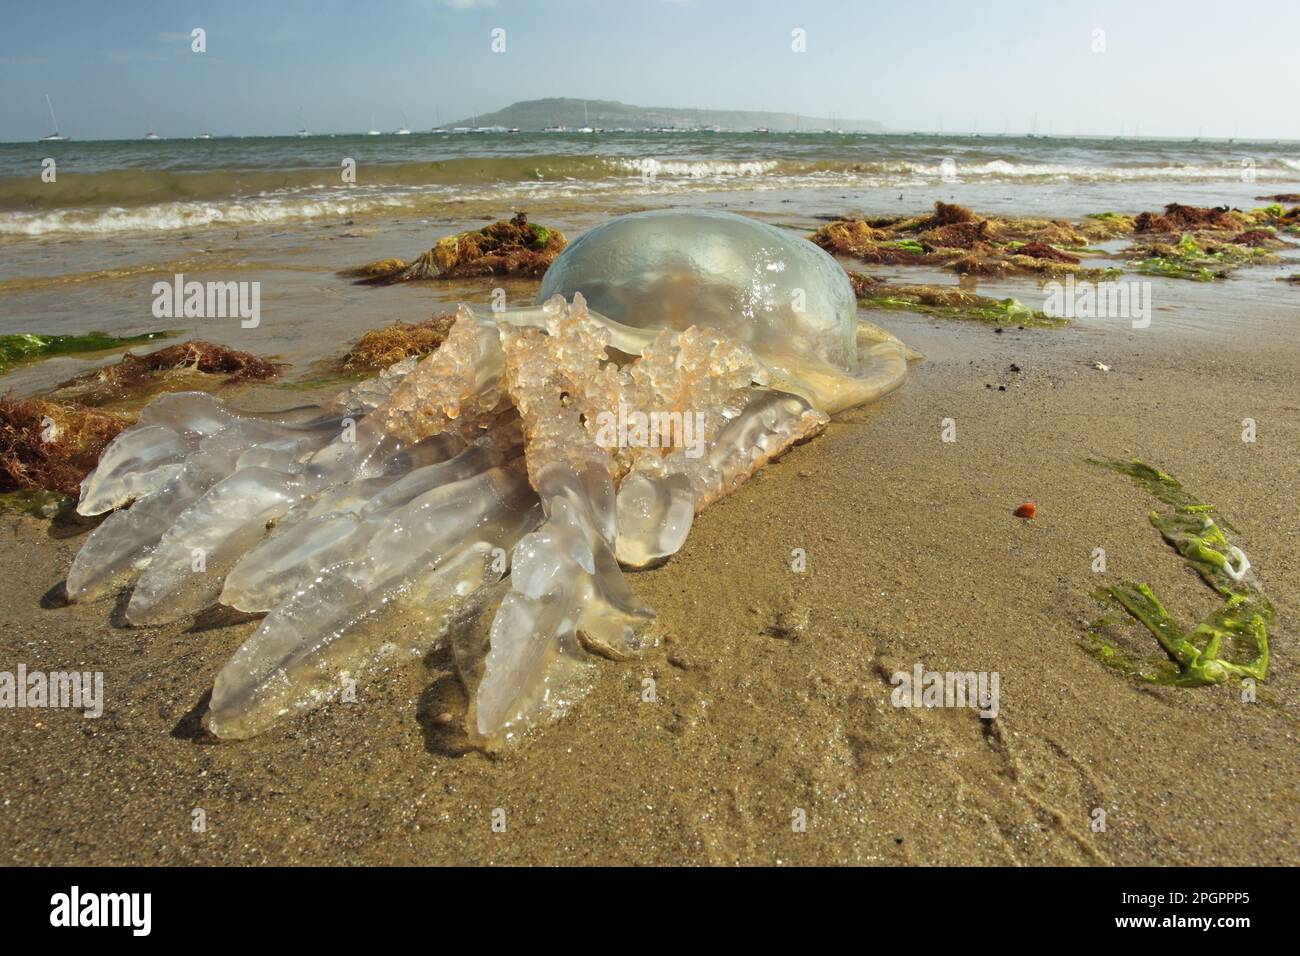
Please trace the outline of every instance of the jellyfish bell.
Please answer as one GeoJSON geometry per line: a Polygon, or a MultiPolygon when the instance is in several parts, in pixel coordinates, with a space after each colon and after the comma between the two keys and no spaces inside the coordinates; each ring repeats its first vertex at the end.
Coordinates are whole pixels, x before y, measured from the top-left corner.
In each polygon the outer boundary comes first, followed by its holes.
{"type": "Polygon", "coordinates": [[[756,220],[721,210],[671,209],[629,214],[602,223],[571,242],[546,272],[536,301],[582,294],[592,312],[619,325],[646,331],[708,327],[749,346],[777,375],[773,385],[799,394],[829,413],[872,400],[902,382],[911,352],[889,333],[858,319],[855,295],[844,269],[824,250],[800,236],[756,220]]]}
{"type": "Polygon", "coordinates": [[[793,350],[847,365],[855,359],[856,303],[847,275],[828,253],[805,239],[762,222],[726,211],[676,209],[650,211],[617,217],[591,229],[569,245],[546,271],[537,299],[541,303],[557,293],[567,298],[581,292],[591,310],[617,322],[644,329],[711,327],[754,348],[779,341],[793,350]]]}

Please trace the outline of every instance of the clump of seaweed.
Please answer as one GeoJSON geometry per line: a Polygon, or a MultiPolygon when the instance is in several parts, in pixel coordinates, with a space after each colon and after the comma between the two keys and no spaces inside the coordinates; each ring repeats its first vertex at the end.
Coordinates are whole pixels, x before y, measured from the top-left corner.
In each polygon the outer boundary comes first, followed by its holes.
{"type": "Polygon", "coordinates": [[[1287,212],[1279,202],[1274,204],[1247,212],[1227,207],[1196,207],[1174,204],[1167,205],[1163,213],[1145,212],[1135,218],[1135,234],[1143,239],[1126,252],[1144,273],[1207,281],[1224,277],[1241,265],[1277,262],[1265,250],[1285,248],[1289,245],[1278,236],[1278,231],[1300,232],[1300,206],[1287,212]]]}
{"type": "Polygon", "coordinates": [[[227,375],[229,381],[265,381],[277,377],[281,366],[252,354],[201,340],[193,340],[166,347],[142,356],[127,352],[118,363],[85,373],[61,384],[55,391],[56,397],[73,399],[85,405],[100,405],[129,396],[146,396],[167,387],[169,373],[200,373],[208,375],[227,375]]]}
{"type": "Polygon", "coordinates": [[[1132,666],[1135,660],[1102,642],[1099,651],[1101,659],[1152,681],[1182,686],[1198,686],[1221,683],[1233,677],[1261,680],[1266,676],[1269,656],[1267,630],[1275,611],[1263,593],[1244,551],[1229,543],[1224,530],[1235,531],[1224,519],[1210,517],[1215,509],[1190,495],[1177,480],[1162,472],[1136,460],[1091,462],[1127,475],[1173,510],[1165,513],[1151,512],[1149,519],[1164,539],[1205,582],[1223,598],[1224,604],[1188,633],[1177,624],[1146,583],[1122,583],[1108,588],[1106,594],[1151,633],[1177,667],[1175,674],[1143,673],[1132,666]]]}
{"type": "Polygon", "coordinates": [[[1018,275],[1041,275],[1049,277],[1072,275],[1081,280],[1100,281],[1117,277],[1121,270],[1111,267],[1089,267],[1063,258],[1043,257],[1022,254],[1018,248],[1010,247],[1010,251],[996,256],[967,255],[954,260],[950,265],[953,271],[961,275],[996,278],[1018,275]]]}
{"type": "Polygon", "coordinates": [[[1050,220],[1031,218],[1014,218],[994,217],[999,239],[1006,244],[1022,244],[1039,243],[1066,249],[1081,249],[1087,246],[1090,240],[1086,234],[1075,224],[1065,220],[1050,220]]]}
{"type": "Polygon", "coordinates": [[[924,264],[930,262],[942,263],[944,259],[931,257],[926,246],[913,238],[893,238],[892,232],[876,229],[864,220],[839,220],[819,228],[808,239],[831,254],[851,257],[867,263],[886,265],[905,264],[924,264]]]}
{"type": "Polygon", "coordinates": [[[864,220],[837,220],[817,229],[810,237],[810,241],[832,254],[864,259],[874,253],[876,245],[883,237],[883,233],[875,229],[864,220]]]}
{"type": "Polygon", "coordinates": [[[1132,234],[1135,228],[1134,217],[1107,211],[1107,212],[1088,214],[1079,225],[1079,231],[1091,242],[1105,241],[1132,234]]]}
{"type": "Polygon", "coordinates": [[[1294,206],[1287,211],[1281,204],[1276,203],[1252,211],[1252,215],[1256,223],[1266,229],[1300,235],[1300,206],[1294,206]]]}
{"type": "Polygon", "coordinates": [[[1083,259],[1107,254],[1091,245],[1135,234],[1141,240],[1122,253],[1140,273],[1208,281],[1221,278],[1242,265],[1277,262],[1268,252],[1290,246],[1278,233],[1300,234],[1300,206],[1287,210],[1279,203],[1247,212],[1226,207],[1197,207],[1171,203],[1161,212],[1143,212],[1134,217],[1113,212],[1093,213],[1079,222],[1057,219],[982,217],[963,206],[937,202],[931,214],[923,217],[839,218],[812,232],[809,239],[830,253],[880,265],[916,265],[947,269],[962,275],[997,278],[1022,275],[1056,277],[1071,275],[1086,282],[1116,279],[1123,271],[1113,266],[1094,267],[1083,259]]]}
{"type": "Polygon", "coordinates": [[[131,422],[128,417],[74,403],[58,402],[40,398],[17,399],[10,393],[0,397],[0,492],[11,493],[6,503],[14,510],[29,511],[34,501],[38,507],[53,503],[47,493],[70,497],[78,495],[81,480],[96,464],[103,447],[131,422]]]}
{"type": "Polygon", "coordinates": [[[1040,241],[1034,241],[1015,247],[1015,254],[1041,260],[1047,260],[1060,263],[1077,264],[1081,261],[1079,257],[1040,241]]]}
{"type": "Polygon", "coordinates": [[[1182,233],[1205,230],[1238,232],[1252,223],[1252,219],[1246,214],[1228,207],[1196,207],[1172,203],[1166,206],[1163,213],[1144,212],[1135,217],[1135,232],[1140,233],[1182,233]]]}
{"type": "Polygon", "coordinates": [[[1244,264],[1275,262],[1280,261],[1265,248],[1252,244],[1237,245],[1231,242],[1201,244],[1192,234],[1183,234],[1175,245],[1162,242],[1141,243],[1132,247],[1128,252],[1130,265],[1142,274],[1200,281],[1212,281],[1225,278],[1244,264]]]}
{"type": "Polygon", "coordinates": [[[6,371],[14,365],[60,355],[104,351],[145,343],[176,334],[170,331],[155,331],[131,336],[119,337],[96,332],[79,335],[49,335],[34,333],[11,334],[0,336],[0,372],[6,371]]]}
{"type": "Polygon", "coordinates": [[[1065,319],[1052,317],[1023,305],[1014,298],[995,299],[956,288],[930,285],[890,285],[878,283],[866,287],[859,295],[860,304],[869,308],[909,311],[932,316],[990,323],[998,326],[1013,325],[1028,327],[1058,327],[1067,324],[1065,319]]]}
{"type": "Polygon", "coordinates": [[[511,219],[494,222],[481,229],[464,231],[441,239],[430,249],[409,263],[399,259],[387,259],[346,270],[341,274],[356,278],[360,284],[390,284],[414,280],[464,278],[494,275],[541,276],[568,243],[561,231],[529,222],[526,213],[519,212],[511,219]]]}
{"type": "Polygon", "coordinates": [[[95,466],[104,446],[133,421],[132,414],[96,407],[127,398],[146,398],[173,383],[165,376],[173,371],[228,375],[233,380],[264,380],[277,376],[279,367],[248,353],[201,341],[192,341],[170,346],[142,356],[126,353],[118,363],[80,375],[58,387],[51,396],[20,399],[9,393],[0,400],[0,511],[48,517],[60,508],[65,498],[76,498],[82,479],[95,466]]]}
{"type": "Polygon", "coordinates": [[[884,280],[880,277],[850,270],[846,270],[852,288],[856,298],[861,299],[868,297],[875,288],[883,284],[884,280]]]}
{"type": "MultiPolygon", "coordinates": [[[[362,281],[382,281],[407,269],[407,264],[404,259],[390,258],[371,262],[363,265],[343,271],[343,275],[357,278],[362,281]]],[[[401,281],[394,279],[390,281],[401,281]]]]}
{"type": "Polygon", "coordinates": [[[1079,253],[1087,251],[1092,234],[1064,220],[1018,219],[979,216],[964,206],[937,202],[931,215],[919,218],[839,219],[821,227],[808,238],[829,252],[869,263],[888,265],[924,265],[949,269],[960,274],[1000,277],[1010,275],[1071,275],[1091,279],[1111,278],[1116,270],[1090,268],[1081,264],[1079,253]]]}
{"type": "Polygon", "coordinates": [[[427,355],[437,349],[446,338],[456,318],[454,313],[442,313],[420,323],[394,323],[385,327],[365,332],[352,346],[339,363],[344,370],[385,368],[407,357],[427,355]]]}
{"type": "Polygon", "coordinates": [[[940,201],[936,201],[931,216],[921,221],[918,225],[918,230],[927,230],[945,226],[979,222],[979,218],[969,208],[956,204],[950,204],[940,201]]]}
{"type": "Polygon", "coordinates": [[[1233,237],[1229,241],[1234,244],[1248,246],[1252,248],[1267,248],[1272,249],[1285,248],[1288,244],[1279,239],[1270,228],[1247,230],[1233,237]]]}
{"type": "Polygon", "coordinates": [[[947,223],[919,232],[917,242],[930,249],[960,249],[971,250],[989,248],[995,244],[990,220],[979,220],[947,223]]]}

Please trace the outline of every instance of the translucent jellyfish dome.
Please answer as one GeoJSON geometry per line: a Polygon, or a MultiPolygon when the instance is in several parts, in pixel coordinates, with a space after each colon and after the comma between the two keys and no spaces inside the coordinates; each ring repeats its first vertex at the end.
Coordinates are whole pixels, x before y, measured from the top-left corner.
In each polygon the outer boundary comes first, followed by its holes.
{"type": "Polygon", "coordinates": [[[711,327],[760,351],[804,355],[847,367],[856,364],[856,300],[844,270],[830,255],[804,238],[755,220],[724,211],[657,210],[618,217],[592,229],[571,243],[547,270],[537,301],[542,303],[557,293],[569,298],[580,292],[593,310],[617,322],[644,329],[711,327]]]}

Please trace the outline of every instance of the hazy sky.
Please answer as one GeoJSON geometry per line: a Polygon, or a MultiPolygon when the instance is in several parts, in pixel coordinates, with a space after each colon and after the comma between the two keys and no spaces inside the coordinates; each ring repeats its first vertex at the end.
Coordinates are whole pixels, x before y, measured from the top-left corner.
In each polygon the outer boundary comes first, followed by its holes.
{"type": "Polygon", "coordinates": [[[317,132],[396,127],[404,121],[417,130],[528,99],[555,96],[619,100],[639,105],[784,111],[881,121],[892,128],[1027,132],[1036,118],[1039,132],[1166,135],[1300,138],[1300,79],[1292,50],[1300,29],[1300,0],[1116,0],[858,0],[351,0],[119,0],[0,0],[0,140],[32,140],[49,131],[44,94],[52,95],[63,134],[76,138],[135,138],[152,128],[164,136],[289,133],[304,125],[317,132]],[[192,53],[190,35],[195,26],[207,30],[207,53],[192,53]],[[792,52],[792,29],[806,31],[806,53],[792,52]],[[505,29],[506,52],[491,52],[493,29],[505,29]],[[1104,52],[1093,51],[1101,29],[1104,52]]]}

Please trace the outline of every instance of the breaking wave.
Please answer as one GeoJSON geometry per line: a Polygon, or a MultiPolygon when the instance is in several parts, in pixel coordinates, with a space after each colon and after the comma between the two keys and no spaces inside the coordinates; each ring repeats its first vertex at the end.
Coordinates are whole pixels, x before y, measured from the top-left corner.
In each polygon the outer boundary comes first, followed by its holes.
{"type": "Polygon", "coordinates": [[[896,146],[875,152],[895,153],[858,160],[843,157],[848,150],[822,147],[808,155],[762,157],[551,155],[460,157],[435,162],[358,164],[355,184],[345,184],[338,168],[154,171],[135,168],[82,173],[61,171],[54,184],[29,176],[0,178],[0,237],[182,230],[206,226],[237,226],[356,216],[399,210],[405,214],[431,211],[448,202],[483,200],[504,204],[605,194],[610,196],[667,195],[703,191],[923,186],[945,182],[1084,183],[1168,182],[1205,183],[1240,181],[1246,168],[1258,182],[1296,181],[1300,159],[1284,157],[1244,161],[1226,154],[1217,162],[1132,161],[1133,151],[1058,150],[1084,156],[1084,162],[1046,162],[981,155],[943,159],[941,146],[929,145],[908,151],[896,146]]]}

